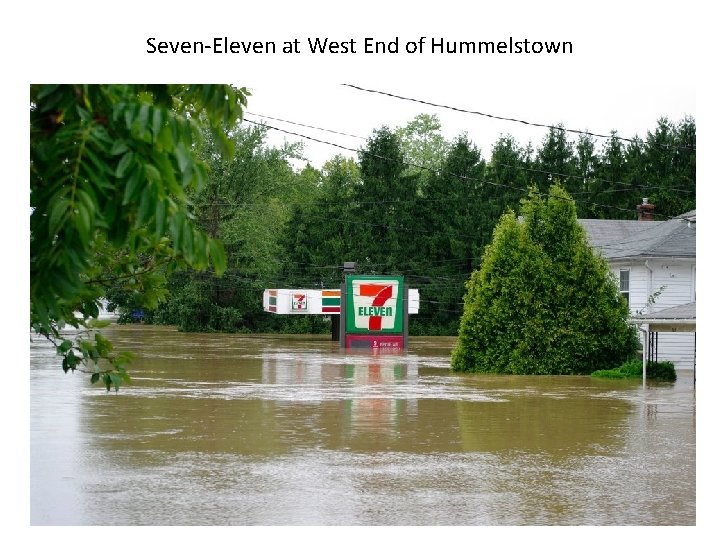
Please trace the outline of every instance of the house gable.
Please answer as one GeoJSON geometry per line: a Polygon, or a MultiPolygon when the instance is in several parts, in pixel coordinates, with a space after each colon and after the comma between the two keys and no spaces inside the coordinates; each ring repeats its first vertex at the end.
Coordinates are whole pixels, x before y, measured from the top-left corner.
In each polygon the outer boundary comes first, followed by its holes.
{"type": "MultiPolygon", "coordinates": [[[[621,271],[625,273],[630,312],[632,316],[645,314],[650,315],[656,312],[695,301],[696,249],[696,212],[692,211],[667,221],[612,220],[582,219],[578,221],[586,232],[588,243],[606,259],[612,272],[620,282],[621,271]]],[[[694,338],[692,334],[666,333],[660,335],[661,357],[673,361],[678,369],[691,369],[694,365],[694,338]]]]}

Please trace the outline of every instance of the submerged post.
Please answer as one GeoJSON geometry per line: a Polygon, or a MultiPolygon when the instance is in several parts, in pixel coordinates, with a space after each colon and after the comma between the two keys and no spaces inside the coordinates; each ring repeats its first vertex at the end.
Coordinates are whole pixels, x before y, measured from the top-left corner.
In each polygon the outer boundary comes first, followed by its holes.
{"type": "Polygon", "coordinates": [[[338,338],[339,344],[341,349],[345,347],[346,331],[346,301],[345,282],[344,278],[341,286],[340,307],[340,311],[338,333],[338,338]]]}
{"type": "Polygon", "coordinates": [[[403,316],[403,350],[407,351],[408,347],[409,337],[409,288],[406,282],[404,285],[404,289],[403,316]]]}
{"type": "Polygon", "coordinates": [[[347,300],[346,288],[347,276],[349,274],[354,274],[356,263],[351,261],[347,261],[342,264],[343,278],[341,288],[340,314],[338,324],[338,339],[340,348],[346,348],[346,322],[347,300]]]}
{"type": "Polygon", "coordinates": [[[340,320],[339,322],[340,316],[338,315],[330,315],[331,323],[331,341],[339,341],[340,337],[340,320]]]}

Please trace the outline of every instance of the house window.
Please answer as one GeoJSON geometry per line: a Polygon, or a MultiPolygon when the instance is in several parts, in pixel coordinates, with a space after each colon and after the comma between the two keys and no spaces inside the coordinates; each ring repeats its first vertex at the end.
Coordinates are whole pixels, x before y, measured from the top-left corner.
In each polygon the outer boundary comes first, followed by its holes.
{"type": "Polygon", "coordinates": [[[626,270],[619,270],[619,290],[622,296],[626,299],[628,306],[630,305],[630,269],[626,270]]]}

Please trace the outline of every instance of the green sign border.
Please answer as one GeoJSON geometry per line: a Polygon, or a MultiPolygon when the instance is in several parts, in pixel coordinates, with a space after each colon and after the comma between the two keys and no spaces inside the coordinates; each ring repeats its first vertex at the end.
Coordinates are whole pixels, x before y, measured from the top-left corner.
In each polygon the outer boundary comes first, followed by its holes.
{"type": "Polygon", "coordinates": [[[346,277],[346,287],[345,291],[346,303],[346,333],[361,334],[399,334],[403,332],[404,312],[405,299],[404,296],[404,278],[400,276],[353,275],[346,277]],[[355,324],[355,305],[353,291],[353,283],[356,281],[377,281],[380,280],[392,280],[397,281],[398,287],[398,296],[396,306],[395,323],[392,329],[372,330],[364,328],[358,328],[355,324]]]}

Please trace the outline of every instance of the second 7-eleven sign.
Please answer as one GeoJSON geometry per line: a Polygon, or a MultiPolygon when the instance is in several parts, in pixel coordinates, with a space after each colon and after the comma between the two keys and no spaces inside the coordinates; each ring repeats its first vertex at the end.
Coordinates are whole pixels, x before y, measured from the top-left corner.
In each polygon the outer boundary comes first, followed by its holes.
{"type": "Polygon", "coordinates": [[[403,333],[403,277],[346,276],[346,333],[403,333]]]}

